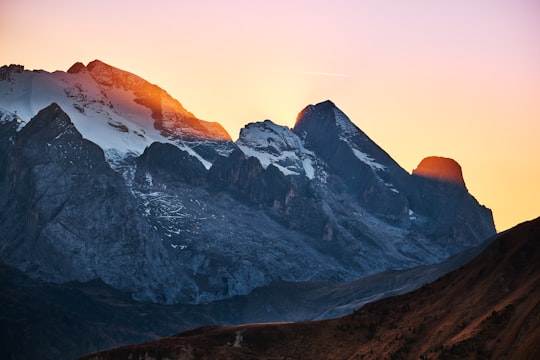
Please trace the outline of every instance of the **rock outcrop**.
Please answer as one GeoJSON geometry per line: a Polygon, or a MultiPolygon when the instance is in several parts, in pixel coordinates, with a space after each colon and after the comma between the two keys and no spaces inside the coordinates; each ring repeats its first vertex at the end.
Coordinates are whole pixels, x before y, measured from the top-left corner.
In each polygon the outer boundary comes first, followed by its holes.
{"type": "Polygon", "coordinates": [[[418,166],[412,173],[414,175],[454,184],[459,186],[466,187],[462,172],[461,166],[455,160],[448,158],[435,156],[431,156],[423,159],[418,166]]]}

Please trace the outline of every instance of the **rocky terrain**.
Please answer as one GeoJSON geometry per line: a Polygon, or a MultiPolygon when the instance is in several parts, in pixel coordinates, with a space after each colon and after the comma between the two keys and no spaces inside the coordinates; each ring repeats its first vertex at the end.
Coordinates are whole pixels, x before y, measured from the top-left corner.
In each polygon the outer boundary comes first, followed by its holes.
{"type": "Polygon", "coordinates": [[[143,356],[147,359],[167,358],[174,359],[367,359],[375,358],[390,359],[537,359],[540,354],[540,224],[540,218],[520,225],[502,234],[480,255],[464,266],[417,290],[404,295],[392,297],[366,305],[352,314],[341,318],[317,322],[245,325],[230,327],[203,327],[150,343],[128,346],[83,357],[94,360],[137,358],[143,356]]]}
{"type": "Polygon", "coordinates": [[[57,284],[32,279],[14,268],[0,265],[0,317],[4,335],[0,340],[0,357],[7,359],[72,359],[94,351],[106,349],[128,344],[154,340],[205,325],[209,326],[282,321],[300,321],[329,318],[349,314],[365,304],[389,296],[405,293],[435,280],[448,272],[461,266],[483,250],[490,242],[455,256],[440,264],[423,266],[407,270],[379,273],[350,282],[314,282],[306,283],[278,282],[253,290],[250,294],[199,305],[183,304],[169,305],[139,302],[132,299],[129,293],[117,290],[98,280],[57,284]]]}

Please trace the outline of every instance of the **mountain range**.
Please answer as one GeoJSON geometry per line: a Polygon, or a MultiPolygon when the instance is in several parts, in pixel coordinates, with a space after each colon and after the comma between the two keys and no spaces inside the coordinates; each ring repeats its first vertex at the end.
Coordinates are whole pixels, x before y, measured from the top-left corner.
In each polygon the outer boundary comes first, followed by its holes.
{"type": "MultiPolygon", "coordinates": [[[[8,274],[18,274],[25,282],[58,286],[96,281],[108,291],[116,291],[142,303],[206,306],[255,294],[263,288],[277,298],[305,286],[314,292],[379,274],[437,265],[479,246],[496,233],[491,212],[468,193],[459,163],[443,157],[426,157],[410,175],[330,101],[308,106],[300,112],[292,129],[268,120],[246,124],[235,143],[220,124],[198,119],[162,89],[137,76],[97,60],[85,65],[76,62],[67,72],[28,71],[18,64],[0,67],[0,234],[0,260],[8,274]]],[[[337,303],[322,311],[320,301],[313,312],[304,313],[305,318],[333,316],[337,303]]],[[[426,278],[410,272],[408,290],[422,285],[426,278]]],[[[399,289],[386,288],[369,294],[399,293],[399,289]]],[[[350,297],[346,303],[361,304],[350,297]]],[[[7,287],[13,290],[14,282],[7,281],[7,287]]],[[[232,324],[240,319],[231,315],[232,324]]]]}

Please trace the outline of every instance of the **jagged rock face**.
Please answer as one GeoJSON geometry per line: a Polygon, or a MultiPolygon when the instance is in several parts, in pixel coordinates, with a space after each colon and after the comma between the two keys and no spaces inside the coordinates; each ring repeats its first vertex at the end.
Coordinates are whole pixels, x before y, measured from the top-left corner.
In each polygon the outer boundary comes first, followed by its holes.
{"type": "Polygon", "coordinates": [[[228,157],[220,157],[214,164],[209,173],[209,179],[215,190],[227,190],[256,205],[280,207],[284,205],[288,191],[289,183],[284,175],[274,166],[270,166],[264,169],[258,160],[253,157],[246,157],[240,150],[236,150],[228,157]]]}
{"type": "Polygon", "coordinates": [[[475,238],[488,236],[494,233],[494,226],[491,211],[487,208],[480,206],[474,197],[469,194],[465,188],[448,182],[435,181],[431,179],[417,176],[412,176],[414,186],[410,196],[410,206],[419,214],[429,214],[430,221],[423,223],[423,229],[433,240],[439,246],[450,248],[460,248],[474,246],[475,238]]]}
{"type": "Polygon", "coordinates": [[[8,154],[7,176],[3,185],[10,190],[2,215],[0,228],[3,235],[0,247],[2,261],[13,264],[31,275],[57,282],[73,280],[85,281],[98,277],[118,288],[134,291],[139,297],[162,301],[166,299],[158,288],[172,281],[170,275],[170,264],[162,260],[164,250],[157,234],[136,212],[136,204],[126,190],[123,179],[106,164],[102,150],[94,144],[82,138],[67,116],[57,105],[53,104],[42,111],[14,137],[14,143],[8,154]],[[165,278],[156,285],[156,273],[165,278]],[[137,253],[145,256],[132,256],[137,253]]]}
{"type": "Polygon", "coordinates": [[[349,120],[347,116],[329,100],[320,104],[307,106],[299,115],[293,131],[304,140],[306,148],[316,153],[327,165],[330,172],[342,178],[357,195],[358,200],[372,211],[389,218],[396,219],[407,215],[407,199],[395,189],[400,186],[407,174],[381,149],[349,120]]]}
{"type": "MultiPolygon", "coordinates": [[[[12,69],[8,80],[0,81],[0,89],[8,94],[0,99],[0,106],[19,110],[18,115],[5,115],[0,118],[0,215],[0,232],[6,236],[0,240],[0,259],[35,277],[57,282],[98,278],[112,286],[132,292],[137,298],[162,302],[205,302],[247,293],[274,280],[298,281],[351,280],[376,272],[439,262],[486,239],[495,232],[490,211],[479,205],[465,188],[407,173],[361,131],[331,101],[309,106],[300,114],[293,130],[266,121],[245,126],[236,144],[211,138],[175,139],[156,131],[151,125],[154,112],[132,100],[143,98],[155,99],[152,92],[135,93],[142,79],[96,61],[87,66],[76,64],[66,73],[31,73],[12,69]],[[50,97],[56,97],[71,111],[66,115],[57,104],[49,106],[25,125],[26,114],[50,97]],[[24,96],[32,88],[30,101],[24,96]],[[129,95],[130,102],[119,101],[129,95]]],[[[200,130],[185,129],[181,134],[193,134],[200,130]]]]}
{"type": "Polygon", "coordinates": [[[156,181],[161,184],[167,184],[179,182],[194,185],[204,185],[206,182],[206,169],[197,158],[171,144],[159,143],[156,142],[146,149],[144,153],[137,159],[137,167],[136,178],[138,182],[142,183],[146,181],[152,187],[156,181]]]}
{"type": "Polygon", "coordinates": [[[463,178],[461,166],[453,159],[434,156],[423,158],[418,167],[411,172],[414,175],[428,178],[451,183],[464,187],[466,186],[463,178]]]}
{"type": "Polygon", "coordinates": [[[25,66],[12,64],[13,65],[5,65],[0,67],[0,80],[13,81],[13,75],[19,73],[19,74],[23,72],[24,71],[24,67],[25,66]]]}

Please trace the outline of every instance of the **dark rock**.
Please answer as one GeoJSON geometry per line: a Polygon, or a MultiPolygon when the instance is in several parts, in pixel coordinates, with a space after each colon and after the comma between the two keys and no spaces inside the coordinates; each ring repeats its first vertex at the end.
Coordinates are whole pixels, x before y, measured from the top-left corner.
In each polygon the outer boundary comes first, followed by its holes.
{"type": "Polygon", "coordinates": [[[13,80],[13,74],[16,73],[22,73],[24,70],[24,66],[20,65],[12,64],[8,66],[6,65],[0,67],[0,80],[4,80],[11,81],[13,80]]]}
{"type": "Polygon", "coordinates": [[[255,157],[247,157],[239,150],[234,150],[229,157],[221,157],[217,159],[210,170],[208,178],[211,185],[214,190],[224,190],[229,191],[243,199],[257,206],[279,206],[284,204],[289,185],[287,178],[275,166],[270,166],[265,170],[255,157]]]}
{"type": "Polygon", "coordinates": [[[169,184],[177,182],[182,182],[192,185],[204,185],[206,182],[207,171],[198,159],[187,152],[179,149],[176,145],[161,143],[153,143],[137,160],[137,167],[136,178],[139,183],[144,183],[148,181],[164,184],[169,184]]]}
{"type": "Polygon", "coordinates": [[[157,302],[160,296],[152,279],[156,272],[164,272],[170,265],[158,258],[163,256],[163,249],[158,235],[137,212],[137,205],[127,190],[123,178],[111,169],[105,160],[103,152],[98,146],[83,138],[59,106],[53,104],[38,113],[15,137],[13,146],[8,156],[7,174],[5,184],[9,190],[0,224],[0,231],[3,235],[0,241],[0,258],[33,276],[56,282],[75,280],[85,281],[98,277],[112,286],[137,292],[141,298],[147,296],[157,302]]]}
{"type": "Polygon", "coordinates": [[[129,132],[129,128],[126,125],[122,124],[117,124],[109,122],[108,123],[110,126],[115,128],[122,132],[129,132]]]}
{"type": "Polygon", "coordinates": [[[403,195],[396,192],[394,187],[388,185],[406,182],[407,173],[363,132],[359,129],[330,101],[326,101],[319,104],[308,106],[299,114],[293,131],[305,141],[305,146],[316,153],[319,157],[325,161],[330,172],[344,179],[349,188],[358,196],[358,200],[371,210],[382,216],[391,219],[397,219],[403,216],[408,205],[407,200],[403,195]]]}

